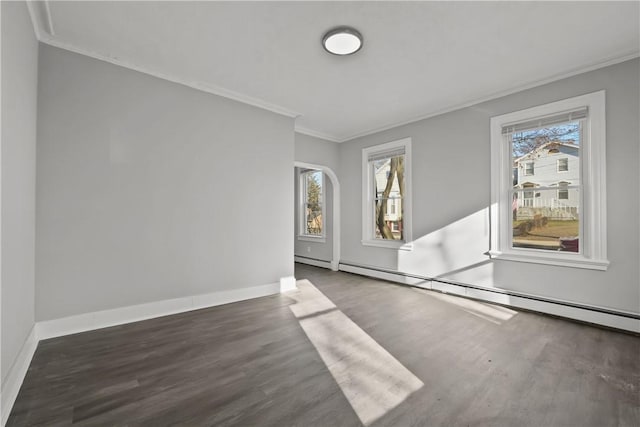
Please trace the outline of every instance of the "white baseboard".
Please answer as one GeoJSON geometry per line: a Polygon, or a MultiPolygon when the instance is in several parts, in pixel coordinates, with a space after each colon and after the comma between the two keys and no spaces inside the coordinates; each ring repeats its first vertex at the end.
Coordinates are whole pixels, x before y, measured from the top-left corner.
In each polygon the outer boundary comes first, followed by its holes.
{"type": "Polygon", "coordinates": [[[309,265],[323,268],[330,269],[336,271],[334,267],[331,262],[311,258],[296,256],[294,256],[294,260],[295,262],[309,265]]]}
{"type": "Polygon", "coordinates": [[[295,289],[295,277],[290,277],[280,278],[281,282],[247,288],[221,291],[206,294],[160,301],[82,314],[51,320],[38,322],[36,326],[38,339],[46,339],[113,326],[179,313],[231,303],[275,294],[295,289]]]}
{"type": "Polygon", "coordinates": [[[0,394],[0,415],[1,425],[4,426],[10,414],[38,344],[40,340],[139,321],[174,314],[231,303],[271,295],[296,289],[296,279],[292,276],[281,278],[279,282],[270,284],[240,289],[222,291],[206,294],[160,301],[77,315],[45,321],[37,322],[33,327],[6,378],[2,386],[0,394]]]}
{"type": "Polygon", "coordinates": [[[39,341],[46,339],[144,320],[174,314],[221,305],[280,293],[296,289],[296,279],[292,276],[280,278],[279,282],[275,283],[247,288],[228,290],[193,296],[160,301],[77,315],[45,321],[38,322],[34,325],[6,379],[2,385],[0,396],[0,415],[1,425],[4,426],[9,416],[31,362],[39,341]]]}
{"type": "Polygon", "coordinates": [[[297,289],[297,282],[295,277],[293,276],[287,276],[289,277],[284,277],[280,279],[280,292],[282,293],[297,289]]]}
{"type": "Polygon", "coordinates": [[[340,264],[340,270],[353,273],[386,280],[402,284],[410,285],[465,297],[539,312],[581,321],[632,332],[640,333],[640,319],[604,311],[612,311],[604,308],[584,306],[580,307],[567,301],[558,301],[533,295],[521,294],[515,295],[506,290],[500,289],[492,290],[458,284],[444,283],[433,280],[410,277],[403,274],[347,264],[340,264]]]}
{"type": "Polygon", "coordinates": [[[0,405],[1,421],[3,427],[7,421],[29,367],[32,359],[37,347],[38,342],[36,325],[34,325],[31,330],[8,373],[6,378],[1,387],[1,401],[0,405]]]}

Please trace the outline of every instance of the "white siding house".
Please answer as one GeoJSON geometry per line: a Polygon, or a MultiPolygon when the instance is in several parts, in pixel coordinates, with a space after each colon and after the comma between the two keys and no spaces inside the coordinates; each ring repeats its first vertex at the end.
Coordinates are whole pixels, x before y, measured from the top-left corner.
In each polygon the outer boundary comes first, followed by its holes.
{"type": "Polygon", "coordinates": [[[553,141],[540,146],[529,153],[518,158],[514,162],[514,186],[518,211],[518,219],[530,218],[537,214],[559,219],[577,219],[580,202],[578,188],[570,187],[580,185],[580,175],[579,146],[570,142],[553,141]]]}

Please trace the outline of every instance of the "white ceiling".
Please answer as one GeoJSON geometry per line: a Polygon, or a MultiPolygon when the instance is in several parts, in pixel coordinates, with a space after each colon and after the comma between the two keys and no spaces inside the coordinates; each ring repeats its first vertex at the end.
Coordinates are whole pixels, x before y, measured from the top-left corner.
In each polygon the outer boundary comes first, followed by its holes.
{"type": "Polygon", "coordinates": [[[640,2],[149,2],[67,2],[51,1],[30,4],[41,42],[63,47],[276,111],[297,115],[296,130],[336,141],[345,140],[593,68],[640,55],[640,2]],[[325,52],[319,43],[325,31],[341,23],[353,26],[364,35],[364,48],[352,57],[336,57],[325,52]]]}

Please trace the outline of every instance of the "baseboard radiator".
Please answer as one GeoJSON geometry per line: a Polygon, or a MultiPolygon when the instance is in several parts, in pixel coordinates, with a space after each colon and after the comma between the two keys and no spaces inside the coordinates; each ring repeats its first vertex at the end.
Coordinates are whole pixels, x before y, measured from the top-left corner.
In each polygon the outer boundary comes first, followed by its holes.
{"type": "Polygon", "coordinates": [[[349,262],[340,262],[338,270],[342,271],[385,280],[406,285],[460,296],[473,299],[552,315],[629,332],[640,334],[640,314],[554,299],[513,291],[497,288],[485,287],[438,278],[433,278],[365,265],[349,262]]]}

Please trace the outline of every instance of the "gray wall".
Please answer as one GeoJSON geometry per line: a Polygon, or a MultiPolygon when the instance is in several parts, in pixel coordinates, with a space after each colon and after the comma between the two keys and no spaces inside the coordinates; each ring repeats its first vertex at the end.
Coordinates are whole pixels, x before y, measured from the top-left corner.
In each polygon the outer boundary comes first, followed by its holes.
{"type": "Polygon", "coordinates": [[[438,276],[466,283],[499,287],[559,299],[640,313],[639,185],[640,181],[638,164],[639,154],[639,63],[637,59],[545,85],[463,109],[340,144],[340,177],[342,194],[342,261],[377,266],[430,277],[438,276]],[[489,117],[596,91],[606,89],[607,139],[608,257],[611,263],[607,272],[505,261],[490,261],[484,253],[489,249],[490,156],[489,117]],[[399,139],[405,137],[413,138],[413,234],[416,248],[411,252],[361,246],[361,148],[399,139]]]}
{"type": "Polygon", "coordinates": [[[293,275],[292,209],[279,209],[294,204],[291,174],[294,157],[294,136],[292,119],[49,46],[41,46],[40,55],[37,186],[36,319],[43,320],[142,303],[277,282],[279,278],[293,275]]]}
{"type": "MultiPolygon", "coordinates": [[[[326,261],[331,261],[333,256],[333,186],[329,177],[325,175],[326,224],[326,238],[324,243],[307,241],[298,239],[299,216],[297,209],[295,213],[294,238],[295,244],[295,255],[326,261]]],[[[295,161],[304,162],[328,167],[337,174],[339,167],[339,144],[322,139],[298,133],[295,133],[295,161]]],[[[299,194],[297,173],[294,173],[295,189],[295,205],[298,210],[299,198],[299,194]]]]}
{"type": "Polygon", "coordinates": [[[35,217],[36,138],[38,46],[25,2],[1,2],[2,28],[2,83],[1,195],[2,199],[1,226],[2,245],[1,252],[1,315],[2,319],[1,342],[1,373],[3,385],[7,374],[34,324],[34,265],[35,217]]]}
{"type": "Polygon", "coordinates": [[[328,167],[337,173],[339,166],[339,150],[340,144],[314,137],[298,133],[295,133],[295,160],[298,161],[322,165],[328,167]]]}

